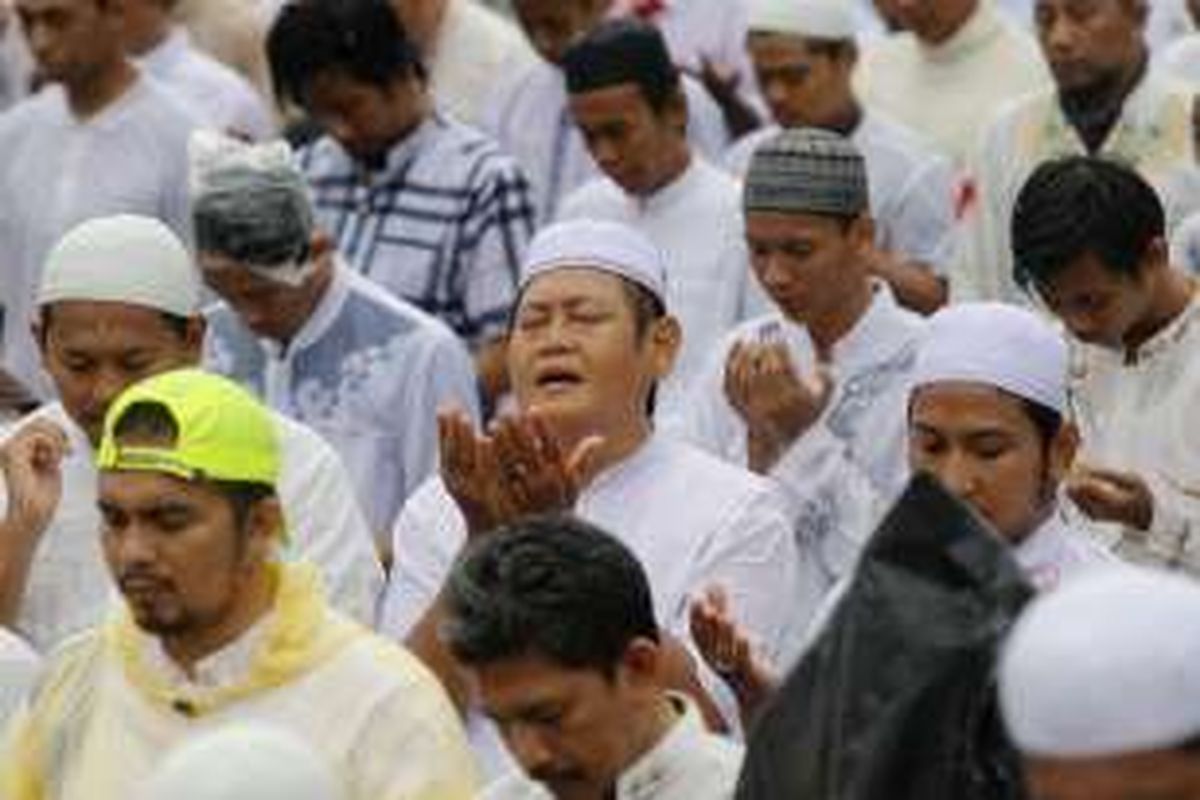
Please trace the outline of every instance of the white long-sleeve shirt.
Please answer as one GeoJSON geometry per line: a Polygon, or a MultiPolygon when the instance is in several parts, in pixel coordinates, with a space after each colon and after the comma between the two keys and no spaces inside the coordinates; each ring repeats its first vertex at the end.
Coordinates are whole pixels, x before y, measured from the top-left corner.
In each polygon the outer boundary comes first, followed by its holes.
{"type": "Polygon", "coordinates": [[[207,311],[206,366],[249,388],[270,407],[315,429],[338,451],[357,490],[357,496],[373,533],[387,545],[392,525],[405,499],[436,470],[438,449],[436,415],[440,406],[454,404],[478,420],[478,393],[473,362],[464,345],[444,323],[392,295],[337,260],[329,288],[287,346],[256,337],[226,304],[220,304],[207,311]]]}
{"type": "MultiPolygon", "coordinates": [[[[45,419],[63,429],[71,447],[61,466],[63,481],[61,502],[39,543],[32,565],[16,629],[44,653],[71,635],[97,624],[104,616],[115,591],[100,548],[101,519],[96,505],[98,480],[93,451],[85,435],[57,402],[39,409],[0,434],[5,439],[34,419],[45,419]]],[[[353,498],[353,490],[341,462],[330,446],[308,428],[277,415],[281,449],[281,470],[278,490],[290,539],[284,555],[305,557],[320,569],[335,607],[369,625],[384,577],[366,523],[353,498]]],[[[7,505],[6,485],[0,479],[0,514],[7,505]]]]}

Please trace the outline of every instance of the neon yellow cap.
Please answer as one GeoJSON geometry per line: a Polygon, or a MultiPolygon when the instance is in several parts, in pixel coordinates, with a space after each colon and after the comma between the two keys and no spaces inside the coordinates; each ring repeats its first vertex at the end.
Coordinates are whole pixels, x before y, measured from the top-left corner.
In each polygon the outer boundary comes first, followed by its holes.
{"type": "Polygon", "coordinates": [[[279,446],[276,428],[272,415],[256,398],[236,384],[215,374],[189,368],[162,373],[129,386],[111,406],[106,416],[103,435],[97,457],[98,469],[162,472],[186,480],[211,480],[251,482],[275,486],[279,471],[279,446]],[[173,446],[120,445],[114,440],[113,431],[131,408],[142,403],[157,405],[166,409],[175,424],[177,435],[173,446]]]}

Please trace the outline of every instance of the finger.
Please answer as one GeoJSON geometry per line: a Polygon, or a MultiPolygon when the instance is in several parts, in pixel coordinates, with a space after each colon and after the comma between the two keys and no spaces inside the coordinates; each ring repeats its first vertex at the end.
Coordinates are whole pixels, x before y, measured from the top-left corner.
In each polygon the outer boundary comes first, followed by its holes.
{"type": "Polygon", "coordinates": [[[591,477],[604,442],[603,436],[591,435],[586,437],[574,448],[566,464],[566,476],[573,490],[578,491],[591,477]]]}
{"type": "Polygon", "coordinates": [[[536,439],[540,457],[552,463],[561,463],[563,459],[562,453],[557,438],[553,433],[547,420],[541,414],[530,414],[527,418],[531,425],[532,433],[536,439]]]}

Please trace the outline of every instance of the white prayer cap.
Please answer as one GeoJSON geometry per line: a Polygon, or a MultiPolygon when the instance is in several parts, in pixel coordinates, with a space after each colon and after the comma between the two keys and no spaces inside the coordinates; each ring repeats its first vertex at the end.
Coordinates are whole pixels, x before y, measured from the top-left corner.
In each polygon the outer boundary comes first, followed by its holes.
{"type": "Polygon", "coordinates": [[[281,728],[260,724],[243,723],[231,725],[197,735],[170,753],[144,787],[139,800],[341,800],[345,795],[329,767],[311,747],[294,734],[281,728]]]}
{"type": "Polygon", "coordinates": [[[850,4],[847,0],[751,0],[749,12],[749,31],[754,32],[786,34],[808,38],[838,40],[850,40],[855,37],[856,27],[850,4]]]}
{"type": "Polygon", "coordinates": [[[588,219],[576,219],[552,224],[540,230],[531,242],[525,258],[520,288],[524,290],[533,279],[545,273],[564,268],[582,268],[610,272],[642,286],[666,305],[666,267],[662,251],[644,235],[628,226],[617,222],[588,219]]]}
{"type": "Polygon", "coordinates": [[[19,706],[27,693],[33,686],[40,672],[41,660],[34,650],[16,634],[4,627],[0,627],[0,727],[19,706]]]}
{"type": "Polygon", "coordinates": [[[1000,699],[1005,722],[1016,745],[1026,753],[1057,758],[1094,758],[1176,747],[1200,735],[1200,586],[1187,578],[1155,570],[1123,566],[1088,573],[1035,600],[1018,621],[1005,646],[1000,665],[1000,699]]]}
{"type": "Polygon", "coordinates": [[[66,300],[107,301],[147,307],[182,317],[192,316],[197,311],[200,295],[199,281],[190,256],[180,239],[163,223],[150,217],[122,214],[91,219],[76,226],[61,238],[50,252],[45,263],[37,298],[38,306],[66,300]]]}
{"type": "Polygon", "coordinates": [[[980,383],[995,387],[1066,415],[1068,359],[1067,346],[1060,332],[1034,312],[1004,303],[959,303],[940,310],[929,319],[926,337],[918,353],[914,370],[913,388],[944,381],[962,381],[980,383]]]}

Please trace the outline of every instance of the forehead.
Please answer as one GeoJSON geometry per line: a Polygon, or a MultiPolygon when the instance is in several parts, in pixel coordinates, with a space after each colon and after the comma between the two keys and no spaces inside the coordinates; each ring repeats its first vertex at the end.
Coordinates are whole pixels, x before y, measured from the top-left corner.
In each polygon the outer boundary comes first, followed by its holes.
{"type": "Polygon", "coordinates": [[[649,104],[638,84],[630,81],[597,88],[574,92],[569,95],[569,103],[575,114],[592,117],[632,115],[641,110],[649,109],[649,104]]]}
{"type": "Polygon", "coordinates": [[[99,8],[98,0],[16,0],[14,5],[20,12],[32,14],[42,14],[54,12],[68,13],[90,8],[99,8]]]}
{"type": "Polygon", "coordinates": [[[1095,253],[1086,252],[1069,262],[1048,278],[1042,290],[1053,295],[1062,295],[1103,292],[1133,292],[1137,290],[1137,284],[1131,277],[1109,266],[1095,253]]]}
{"type": "Polygon", "coordinates": [[[517,713],[524,708],[543,703],[557,702],[601,691],[607,686],[607,681],[598,671],[565,667],[541,656],[534,655],[508,658],[473,667],[473,671],[486,707],[494,714],[517,713]]]}
{"type": "Polygon", "coordinates": [[[190,482],[168,474],[148,471],[113,470],[100,470],[98,480],[99,498],[104,504],[131,512],[150,510],[168,505],[204,506],[220,500],[214,490],[200,483],[190,482]]]}
{"type": "Polygon", "coordinates": [[[795,239],[812,239],[840,235],[842,228],[842,221],[829,216],[799,212],[761,211],[751,211],[746,214],[746,235],[751,239],[765,241],[795,239]]]}
{"type": "Polygon", "coordinates": [[[530,281],[522,293],[519,308],[541,305],[587,300],[606,303],[621,301],[626,297],[623,279],[615,274],[586,265],[560,267],[537,276],[530,281]]]}
{"type": "Polygon", "coordinates": [[[386,103],[385,92],[381,87],[354,77],[341,67],[333,66],[320,70],[314,74],[307,88],[307,100],[315,105],[340,105],[352,102],[356,104],[361,104],[374,102],[379,105],[386,103]]]}
{"type": "Polygon", "coordinates": [[[974,433],[986,431],[999,431],[1017,433],[1034,432],[1023,402],[1020,398],[994,386],[974,381],[940,381],[913,389],[910,411],[912,423],[920,427],[950,433],[974,433]]]}
{"type": "Polygon", "coordinates": [[[747,39],[747,44],[752,56],[757,60],[776,60],[783,59],[808,61],[812,58],[804,37],[794,34],[760,31],[750,33],[747,39]]]}
{"type": "Polygon", "coordinates": [[[1085,15],[1102,14],[1108,16],[1120,16],[1132,22],[1136,19],[1136,9],[1141,4],[1141,0],[1035,0],[1035,13],[1063,13],[1071,15],[1085,15]]]}
{"type": "Polygon", "coordinates": [[[93,348],[136,349],[142,347],[183,346],[183,342],[158,310],[124,303],[101,301],[59,301],[46,307],[47,334],[54,340],[80,349],[93,348]]]}

